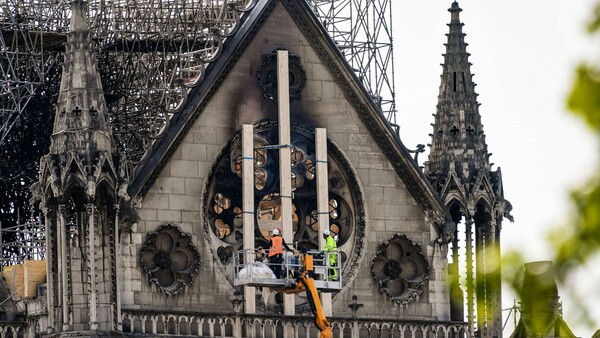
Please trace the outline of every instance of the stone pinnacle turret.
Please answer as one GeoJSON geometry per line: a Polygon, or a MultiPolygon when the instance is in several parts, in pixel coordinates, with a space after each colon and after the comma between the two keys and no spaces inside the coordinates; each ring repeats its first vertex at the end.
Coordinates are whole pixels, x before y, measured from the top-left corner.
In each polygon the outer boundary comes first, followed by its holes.
{"type": "MultiPolygon", "coordinates": [[[[460,15],[462,10],[455,0],[449,9],[451,15],[440,85],[428,162],[425,163],[425,173],[447,207],[457,227],[452,244],[452,264],[449,272],[453,282],[452,294],[457,295],[452,304],[452,312],[458,317],[463,317],[463,304],[466,303],[467,319],[472,325],[473,333],[482,338],[502,337],[500,265],[490,262],[498,262],[500,253],[500,235],[503,217],[512,220],[510,203],[505,200],[500,169],[493,171],[483,128],[471,66],[460,15]],[[461,300],[463,294],[459,281],[460,274],[466,277],[466,301],[461,300]],[[459,243],[460,224],[464,219],[464,244],[459,243]],[[459,247],[465,248],[464,257],[459,257],[459,247]]],[[[464,318],[453,318],[460,321],[464,318]]]]}
{"type": "Polygon", "coordinates": [[[108,118],[107,108],[98,68],[90,46],[90,34],[87,24],[85,4],[82,0],[73,1],[72,8],[71,29],[68,34],[64,58],[63,71],[59,96],[56,108],[54,128],[50,150],[50,154],[56,154],[66,151],[85,152],[91,150],[112,152],[112,138],[108,118]]]}
{"type": "Polygon", "coordinates": [[[445,53],[438,98],[438,102],[431,145],[428,167],[429,172],[454,170],[468,185],[476,177],[468,177],[482,170],[490,170],[489,156],[481,119],[475,86],[470,68],[471,64],[468,60],[470,55],[466,50],[465,35],[462,31],[463,24],[459,15],[462,10],[455,1],[449,10],[451,14],[451,19],[445,53]]]}

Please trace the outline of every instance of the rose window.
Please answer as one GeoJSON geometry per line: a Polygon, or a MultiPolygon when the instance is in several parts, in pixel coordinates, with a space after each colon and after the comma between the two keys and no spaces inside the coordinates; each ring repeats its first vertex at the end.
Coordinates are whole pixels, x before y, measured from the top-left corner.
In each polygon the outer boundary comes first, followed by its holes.
{"type": "MultiPolygon", "coordinates": [[[[264,97],[275,102],[277,99],[277,50],[275,50],[270,53],[264,54],[261,59],[261,62],[257,71],[257,80],[263,92],[264,97]]],[[[301,65],[299,57],[291,53],[288,55],[289,97],[290,101],[300,100],[302,91],[306,85],[306,75],[301,65]]]]}
{"type": "Polygon", "coordinates": [[[419,245],[412,243],[405,235],[396,235],[387,242],[381,245],[372,263],[372,273],[379,286],[380,291],[388,295],[395,303],[406,304],[410,302],[420,295],[424,286],[428,279],[429,270],[429,266],[426,258],[423,254],[419,245]]]}
{"type": "MultiPolygon", "coordinates": [[[[218,157],[208,181],[204,206],[207,217],[206,230],[213,235],[213,253],[219,252],[218,259],[229,264],[231,253],[242,248],[243,236],[242,208],[241,147],[241,138],[239,132],[229,143],[218,157]]],[[[293,244],[298,248],[316,249],[318,245],[319,233],[316,191],[317,180],[315,151],[314,130],[302,125],[291,125],[291,164],[293,244]]],[[[278,144],[278,130],[276,122],[263,122],[255,126],[254,150],[254,165],[255,247],[268,247],[272,229],[281,228],[281,197],[279,193],[279,150],[269,146],[278,144]]],[[[357,182],[344,159],[332,144],[328,144],[329,202],[329,217],[330,229],[338,235],[338,249],[351,251],[362,240],[364,231],[364,214],[357,182]]]]}
{"type": "Polygon", "coordinates": [[[170,224],[166,224],[159,227],[156,231],[149,234],[146,241],[143,246],[140,254],[141,260],[141,265],[148,275],[149,280],[156,284],[163,292],[170,295],[177,294],[182,291],[185,287],[191,285],[193,277],[199,269],[200,260],[200,256],[198,251],[191,241],[191,236],[181,232],[179,228],[170,224]]]}

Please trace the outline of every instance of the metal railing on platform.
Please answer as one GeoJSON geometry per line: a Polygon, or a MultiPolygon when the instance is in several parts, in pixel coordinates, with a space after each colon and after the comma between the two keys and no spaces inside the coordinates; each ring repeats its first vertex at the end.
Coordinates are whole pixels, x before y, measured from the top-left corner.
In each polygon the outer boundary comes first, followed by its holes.
{"type": "Polygon", "coordinates": [[[237,251],[234,255],[234,285],[239,286],[244,285],[260,287],[290,287],[297,284],[297,276],[304,270],[304,264],[302,260],[305,254],[313,256],[313,262],[314,270],[310,275],[313,279],[317,288],[322,291],[330,290],[333,291],[341,289],[342,284],[340,267],[339,254],[337,251],[323,252],[313,250],[305,252],[284,252],[279,259],[274,259],[269,257],[269,250],[261,249],[248,249],[237,251]]]}

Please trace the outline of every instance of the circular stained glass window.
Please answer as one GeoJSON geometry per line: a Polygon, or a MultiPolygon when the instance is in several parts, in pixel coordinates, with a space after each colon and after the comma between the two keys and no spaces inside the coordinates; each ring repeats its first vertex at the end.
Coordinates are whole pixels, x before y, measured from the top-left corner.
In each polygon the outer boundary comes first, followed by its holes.
{"type": "MultiPolygon", "coordinates": [[[[231,247],[231,251],[242,250],[243,230],[242,214],[241,139],[239,132],[228,144],[215,162],[207,184],[204,209],[205,210],[207,230],[213,239],[213,253],[220,248],[231,247]]],[[[315,150],[314,129],[301,125],[291,125],[291,182],[293,193],[292,207],[293,241],[297,249],[314,249],[318,247],[319,230],[316,191],[317,178],[315,150]]],[[[263,122],[255,125],[254,152],[254,205],[256,210],[254,227],[255,247],[268,247],[271,231],[276,228],[281,229],[281,197],[279,193],[279,151],[273,147],[264,147],[278,144],[278,130],[276,122],[263,122]]],[[[347,162],[333,144],[328,143],[329,221],[331,231],[338,235],[338,249],[350,252],[358,245],[362,247],[362,241],[364,237],[364,210],[357,182],[347,162]]],[[[230,260],[221,258],[220,262],[230,262],[230,260]]]]}

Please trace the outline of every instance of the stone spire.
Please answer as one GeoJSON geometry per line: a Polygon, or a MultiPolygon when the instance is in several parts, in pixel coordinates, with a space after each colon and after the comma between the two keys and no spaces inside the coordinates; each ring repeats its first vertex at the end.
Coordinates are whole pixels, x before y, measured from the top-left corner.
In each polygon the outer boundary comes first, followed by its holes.
{"type": "Polygon", "coordinates": [[[90,34],[87,24],[86,2],[82,0],[72,0],[71,5],[71,28],[67,38],[62,77],[49,153],[41,158],[39,180],[31,186],[32,202],[38,202],[45,216],[47,264],[47,278],[48,334],[60,333],[56,336],[94,336],[99,331],[109,332],[120,329],[120,301],[118,289],[118,231],[120,202],[128,196],[119,193],[121,187],[126,187],[126,178],[117,173],[118,158],[112,155],[112,138],[107,109],[98,68],[90,47],[90,34]]]}
{"type": "Polygon", "coordinates": [[[77,0],[72,3],[71,29],[68,34],[64,59],[63,71],[59,96],[57,104],[50,153],[55,154],[66,152],[80,152],[98,151],[111,153],[112,147],[112,138],[108,118],[107,108],[97,65],[90,46],[90,34],[87,24],[85,5],[83,1],[77,0]]]}
{"type": "MultiPolygon", "coordinates": [[[[442,73],[428,162],[425,163],[425,173],[447,207],[457,227],[452,244],[452,264],[449,272],[453,281],[452,294],[460,298],[463,293],[458,281],[458,275],[466,276],[466,291],[467,319],[480,338],[502,337],[502,323],[500,277],[500,266],[491,263],[498,261],[500,253],[500,236],[502,220],[505,216],[512,221],[510,202],[504,200],[501,170],[492,171],[480,113],[471,69],[460,14],[462,10],[455,0],[449,9],[451,16],[442,73]],[[459,243],[457,231],[464,231],[464,243],[459,243]],[[459,257],[460,246],[465,249],[465,257],[459,257]]],[[[461,318],[463,299],[453,299],[451,311],[461,318]]]]}
{"type": "Polygon", "coordinates": [[[448,38],[444,60],[436,114],[429,158],[428,169],[429,173],[455,171],[465,184],[473,183],[474,177],[481,170],[490,170],[489,156],[479,110],[479,105],[472,74],[470,68],[471,64],[468,60],[470,54],[466,51],[465,35],[462,31],[463,24],[460,20],[460,12],[462,11],[457,2],[453,2],[449,11],[451,15],[448,38]]]}

